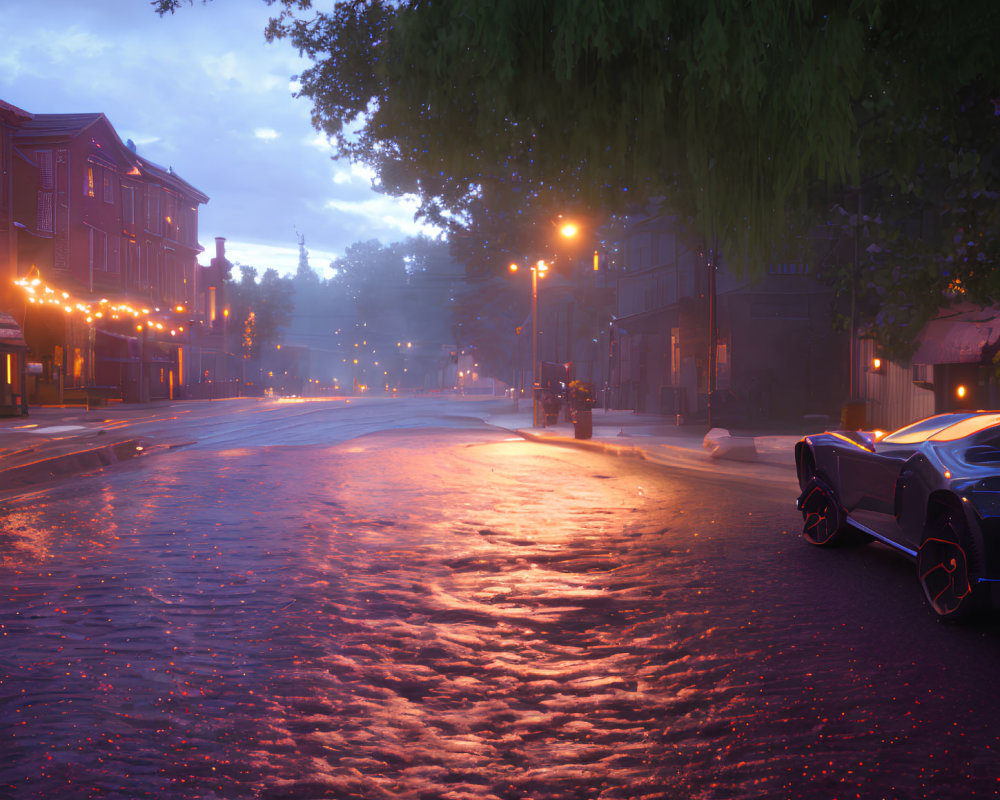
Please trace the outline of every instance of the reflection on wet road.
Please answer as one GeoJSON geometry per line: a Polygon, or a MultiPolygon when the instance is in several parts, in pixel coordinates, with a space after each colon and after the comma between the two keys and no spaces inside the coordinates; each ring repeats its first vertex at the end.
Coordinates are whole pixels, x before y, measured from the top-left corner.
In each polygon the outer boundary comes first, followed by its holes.
{"type": "Polygon", "coordinates": [[[10,503],[0,527],[0,741],[0,795],[22,798],[534,798],[931,797],[960,781],[965,796],[993,792],[994,740],[986,712],[946,685],[950,667],[944,653],[928,679],[926,662],[892,660],[881,635],[829,611],[816,623],[824,577],[808,587],[788,569],[839,570],[801,545],[786,497],[653,470],[640,463],[524,442],[484,427],[379,433],[324,447],[276,446],[185,450],[80,482],[75,488],[10,503]]]}

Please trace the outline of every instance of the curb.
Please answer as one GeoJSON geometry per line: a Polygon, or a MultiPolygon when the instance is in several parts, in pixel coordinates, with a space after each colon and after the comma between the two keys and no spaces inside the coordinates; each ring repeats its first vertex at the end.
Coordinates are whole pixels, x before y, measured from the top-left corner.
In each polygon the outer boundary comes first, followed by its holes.
{"type": "Polygon", "coordinates": [[[527,429],[516,429],[515,433],[528,440],[538,442],[554,444],[612,454],[618,456],[630,456],[645,459],[646,455],[643,449],[634,445],[618,445],[599,440],[587,439],[579,439],[554,435],[539,434],[527,429]]]}
{"type": "Polygon", "coordinates": [[[78,450],[60,455],[42,458],[32,462],[0,470],[0,492],[35,485],[70,475],[98,469],[133,458],[143,452],[142,439],[134,438],[78,450]]]}
{"type": "Polygon", "coordinates": [[[538,434],[528,429],[516,429],[514,433],[530,441],[636,458],[657,465],[685,469],[705,473],[715,473],[721,469],[738,478],[741,474],[740,467],[751,467],[758,471],[756,475],[742,474],[745,479],[784,483],[788,480],[795,481],[795,468],[793,464],[762,459],[750,461],[712,457],[705,452],[659,442],[652,448],[629,445],[620,445],[603,440],[581,440],[564,436],[538,434]]]}

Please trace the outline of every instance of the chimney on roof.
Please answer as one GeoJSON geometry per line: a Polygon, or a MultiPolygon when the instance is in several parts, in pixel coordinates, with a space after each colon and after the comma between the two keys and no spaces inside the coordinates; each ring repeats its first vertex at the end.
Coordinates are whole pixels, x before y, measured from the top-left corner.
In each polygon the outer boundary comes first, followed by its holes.
{"type": "Polygon", "coordinates": [[[225,260],[225,244],[226,240],[225,237],[215,237],[216,247],[216,258],[220,260],[225,260]]]}
{"type": "Polygon", "coordinates": [[[137,148],[133,140],[127,138],[126,145],[129,150],[135,154],[137,154],[137,148]]]}

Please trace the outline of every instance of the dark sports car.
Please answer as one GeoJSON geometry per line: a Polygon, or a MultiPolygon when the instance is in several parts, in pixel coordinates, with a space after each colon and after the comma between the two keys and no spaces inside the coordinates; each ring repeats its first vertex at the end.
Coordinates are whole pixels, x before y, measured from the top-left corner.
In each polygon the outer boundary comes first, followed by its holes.
{"type": "Polygon", "coordinates": [[[931,608],[942,618],[957,618],[994,604],[994,588],[1000,591],[1000,412],[949,412],[927,418],[885,435],[856,432],[830,432],[807,436],[796,444],[795,455],[801,494],[796,503],[804,516],[804,538],[820,546],[873,537],[915,558],[918,577],[931,608]]]}

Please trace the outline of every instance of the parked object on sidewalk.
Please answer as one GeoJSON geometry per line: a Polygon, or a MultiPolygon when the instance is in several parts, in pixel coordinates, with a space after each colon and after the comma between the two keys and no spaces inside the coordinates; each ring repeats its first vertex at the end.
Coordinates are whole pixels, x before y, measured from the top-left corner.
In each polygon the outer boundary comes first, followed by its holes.
{"type": "Polygon", "coordinates": [[[570,413],[574,428],[574,438],[579,439],[591,439],[593,430],[592,419],[592,411],[595,401],[594,391],[592,384],[577,380],[570,382],[568,389],[570,413]]]}
{"type": "Polygon", "coordinates": [[[796,504],[804,516],[804,539],[819,546],[872,537],[901,551],[916,560],[918,580],[932,609],[941,618],[960,619],[977,609],[996,604],[1000,583],[1000,412],[951,412],[921,420],[887,435],[850,431],[830,432],[807,436],[795,444],[795,459],[801,494],[796,504]]]}
{"type": "Polygon", "coordinates": [[[712,428],[705,436],[703,442],[703,448],[708,451],[711,458],[744,461],[756,461],[758,456],[754,437],[732,436],[728,430],[723,428],[712,428]]]}

